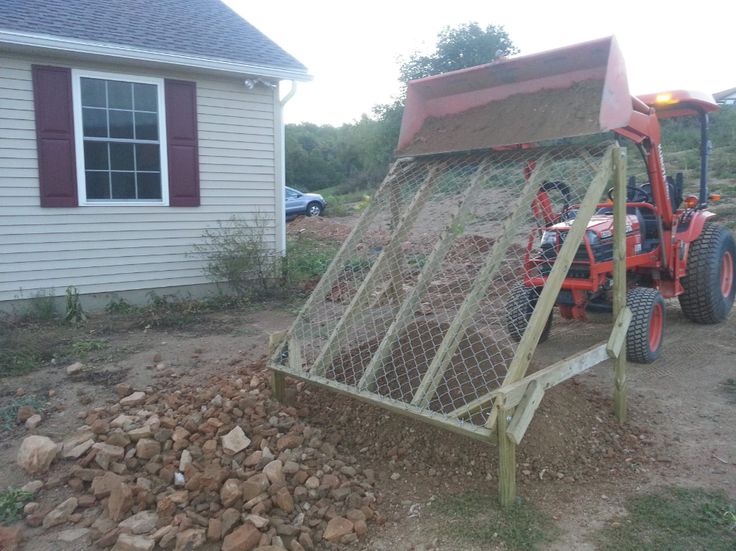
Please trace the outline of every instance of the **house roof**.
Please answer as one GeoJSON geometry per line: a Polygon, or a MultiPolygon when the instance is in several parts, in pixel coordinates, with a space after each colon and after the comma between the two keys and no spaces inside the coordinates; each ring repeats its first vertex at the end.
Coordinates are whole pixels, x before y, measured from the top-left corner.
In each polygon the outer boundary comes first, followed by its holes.
{"type": "Polygon", "coordinates": [[[731,96],[736,95],[736,87],[719,92],[713,94],[715,100],[718,101],[722,100],[731,96]]]}
{"type": "Polygon", "coordinates": [[[153,60],[141,55],[160,53],[164,59],[179,57],[220,63],[225,67],[253,68],[252,74],[269,75],[268,68],[277,70],[273,76],[283,73],[286,78],[308,79],[307,69],[301,63],[219,0],[3,0],[0,12],[0,42],[30,46],[62,48],[59,40],[68,44],[68,49],[75,50],[76,46],[98,47],[108,53],[118,47],[124,48],[128,53],[125,57],[135,59],[138,51],[143,59],[153,60]]]}

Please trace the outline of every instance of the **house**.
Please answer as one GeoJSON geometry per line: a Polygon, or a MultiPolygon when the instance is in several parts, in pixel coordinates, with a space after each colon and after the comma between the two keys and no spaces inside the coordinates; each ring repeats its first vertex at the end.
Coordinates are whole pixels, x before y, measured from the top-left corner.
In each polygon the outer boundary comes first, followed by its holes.
{"type": "Polygon", "coordinates": [[[736,88],[732,88],[714,94],[714,98],[716,102],[722,105],[736,105],[736,88]]]}
{"type": "Polygon", "coordinates": [[[233,216],[269,218],[266,239],[275,250],[283,250],[285,241],[282,101],[279,82],[309,80],[305,67],[219,0],[3,0],[0,12],[0,310],[15,306],[16,301],[40,294],[62,295],[73,285],[88,304],[103,305],[115,296],[134,301],[144,299],[146,291],[198,293],[207,289],[201,261],[189,253],[204,231],[233,216]]]}

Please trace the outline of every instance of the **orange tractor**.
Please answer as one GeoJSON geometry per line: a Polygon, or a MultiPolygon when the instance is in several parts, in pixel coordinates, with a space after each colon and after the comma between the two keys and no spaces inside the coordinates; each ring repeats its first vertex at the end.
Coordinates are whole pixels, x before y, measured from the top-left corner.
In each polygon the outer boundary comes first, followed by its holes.
{"type": "MultiPolygon", "coordinates": [[[[398,150],[399,155],[421,155],[493,148],[524,147],[537,142],[612,131],[617,140],[633,141],[643,160],[647,176],[642,183],[630,177],[627,186],[626,227],[627,305],[633,314],[627,335],[627,358],[638,363],[653,363],[661,352],[665,319],[664,299],[677,297],[685,317],[696,323],[711,324],[725,320],[733,305],[735,292],[736,248],[731,232],[711,220],[716,214],[707,210],[708,202],[720,198],[708,191],[708,114],[719,108],[710,95],[696,92],[678,91],[634,97],[629,94],[622,57],[613,37],[538,54],[515,58],[410,82],[398,150]],[[696,116],[701,129],[699,194],[684,196],[683,173],[667,176],[662,155],[660,119],[696,116]]],[[[546,182],[540,187],[533,208],[544,224],[529,241],[525,257],[523,278],[507,307],[507,328],[511,337],[520,341],[560,247],[573,223],[577,207],[565,182],[546,182]],[[560,209],[553,208],[552,195],[562,196],[560,209]]],[[[611,311],[613,268],[613,196],[609,190],[609,200],[598,205],[555,303],[562,318],[585,320],[587,311],[611,311]]],[[[541,340],[547,337],[552,320],[551,314],[541,340]]]]}

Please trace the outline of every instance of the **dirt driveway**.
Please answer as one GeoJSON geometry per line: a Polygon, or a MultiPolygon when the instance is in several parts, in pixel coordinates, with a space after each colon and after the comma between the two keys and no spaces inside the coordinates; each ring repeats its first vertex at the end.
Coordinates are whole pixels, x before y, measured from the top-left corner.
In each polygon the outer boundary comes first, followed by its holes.
{"type": "MultiPolygon", "coordinates": [[[[663,356],[652,366],[631,366],[629,373],[630,423],[619,430],[609,416],[612,381],[610,365],[604,364],[549,393],[520,449],[520,495],[553,519],[557,529],[550,549],[595,549],[595,531],[618,518],[626,498],[661,485],[693,486],[722,489],[736,497],[736,393],[733,389],[736,318],[717,326],[694,326],[684,320],[675,302],[668,307],[668,328],[663,356]]],[[[335,434],[333,439],[344,454],[357,457],[361,468],[375,472],[376,507],[382,518],[357,545],[363,549],[504,549],[504,544],[475,546],[443,532],[441,519],[431,505],[472,489],[496,491],[494,449],[395,416],[312,387],[298,385],[296,400],[307,413],[302,422],[335,434]]],[[[47,366],[28,375],[0,380],[0,407],[16,401],[19,387],[26,395],[49,396],[42,424],[34,432],[59,440],[82,424],[77,413],[116,402],[112,386],[121,381],[143,390],[158,386],[162,368],[176,387],[194,384],[206,388],[211,377],[221,377],[258,361],[266,352],[268,333],[288,328],[294,313],[276,306],[244,313],[212,314],[207,323],[175,330],[137,329],[104,335],[108,350],[124,351],[109,358],[88,359],[90,369],[81,377],[67,377],[63,366],[47,366]]],[[[549,341],[540,348],[536,363],[542,365],[602,338],[598,327],[571,323],[558,325],[549,341]]],[[[2,433],[0,457],[2,486],[21,486],[30,479],[14,462],[18,447],[27,430],[21,427],[2,433]]],[[[71,492],[64,484],[67,464],[52,468],[39,500],[52,506],[71,492]]],[[[56,530],[29,529],[33,537],[26,549],[84,549],[87,545],[58,542],[56,530]]]]}

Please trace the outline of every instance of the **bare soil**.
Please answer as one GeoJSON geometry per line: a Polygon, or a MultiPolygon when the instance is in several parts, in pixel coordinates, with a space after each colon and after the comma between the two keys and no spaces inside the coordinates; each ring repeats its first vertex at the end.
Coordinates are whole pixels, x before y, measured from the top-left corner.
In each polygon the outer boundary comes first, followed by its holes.
{"type": "MultiPolygon", "coordinates": [[[[596,550],[595,531],[618,520],[626,498],[664,484],[722,489],[736,497],[736,393],[729,381],[736,377],[736,316],[717,326],[698,326],[685,321],[675,301],[668,305],[664,353],[653,366],[629,365],[629,421],[620,427],[611,415],[612,369],[608,361],[547,393],[518,452],[519,496],[553,519],[559,531],[547,550],[596,550]]],[[[433,503],[474,489],[495,493],[497,481],[496,449],[407,419],[314,386],[289,382],[289,391],[305,424],[325,429],[341,452],[358,457],[362,467],[375,470],[378,508],[385,522],[370,526],[367,538],[352,547],[365,550],[456,550],[505,549],[504,544],[492,542],[478,546],[443,533],[443,518],[433,508],[433,503]]],[[[68,378],[62,365],[42,365],[30,375],[0,379],[0,408],[14,402],[19,394],[44,396],[47,402],[42,423],[34,432],[59,440],[82,424],[76,413],[116,401],[112,386],[123,380],[142,390],[157,384],[161,363],[175,384],[207,387],[209,381],[263,361],[270,333],[288,328],[295,314],[277,303],[254,310],[209,314],[195,324],[169,330],[131,326],[111,327],[100,317],[79,330],[86,335],[99,324],[106,327],[107,353],[83,359],[87,369],[80,377],[68,378]]],[[[538,349],[533,368],[541,367],[605,338],[605,324],[556,321],[550,339],[538,349]]],[[[29,432],[22,425],[0,434],[0,487],[19,486],[30,480],[14,462],[20,441],[29,432]]],[[[39,496],[42,504],[53,505],[72,492],[59,482],[70,463],[57,463],[45,479],[47,486],[39,496]]],[[[25,549],[52,551],[88,548],[57,540],[58,529],[37,533],[25,549]]],[[[329,232],[344,232],[337,224],[350,228],[350,222],[324,222],[329,232]]],[[[319,222],[310,221],[290,231],[314,231],[319,222]]]]}

